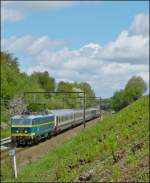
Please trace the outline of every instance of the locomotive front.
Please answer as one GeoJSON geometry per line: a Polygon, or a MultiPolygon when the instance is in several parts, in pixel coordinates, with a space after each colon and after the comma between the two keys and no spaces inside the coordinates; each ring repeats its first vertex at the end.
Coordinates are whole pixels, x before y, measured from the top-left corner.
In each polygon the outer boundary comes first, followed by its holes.
{"type": "Polygon", "coordinates": [[[35,133],[34,132],[32,126],[32,118],[30,116],[26,116],[20,115],[22,116],[14,116],[11,120],[11,137],[12,143],[16,145],[25,144],[32,144],[33,142],[35,133]]]}

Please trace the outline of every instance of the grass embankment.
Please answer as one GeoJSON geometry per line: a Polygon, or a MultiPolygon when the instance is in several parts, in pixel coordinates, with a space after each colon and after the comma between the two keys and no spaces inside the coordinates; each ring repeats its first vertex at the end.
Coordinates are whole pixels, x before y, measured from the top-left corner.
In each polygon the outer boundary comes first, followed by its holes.
{"type": "Polygon", "coordinates": [[[2,139],[10,136],[11,135],[11,131],[10,127],[2,129],[1,130],[1,134],[0,138],[2,139]]]}
{"type": "Polygon", "coordinates": [[[149,128],[148,124],[149,118],[149,112],[148,97],[143,97],[137,101],[128,107],[127,107],[118,113],[113,115],[94,125],[91,128],[85,129],[78,135],[70,140],[66,143],[58,146],[54,149],[46,154],[42,159],[36,161],[29,164],[23,168],[19,175],[18,181],[60,181],[58,182],[67,181],[73,181],[79,177],[79,175],[92,169],[92,176],[90,177],[90,181],[100,181],[106,182],[115,181],[123,181],[148,182],[149,174],[148,162],[149,150],[149,128]]]}
{"type": "Polygon", "coordinates": [[[1,122],[0,127],[0,133],[1,131],[0,135],[0,139],[2,139],[10,136],[11,134],[11,127],[9,126],[11,126],[9,122],[1,122]]]}

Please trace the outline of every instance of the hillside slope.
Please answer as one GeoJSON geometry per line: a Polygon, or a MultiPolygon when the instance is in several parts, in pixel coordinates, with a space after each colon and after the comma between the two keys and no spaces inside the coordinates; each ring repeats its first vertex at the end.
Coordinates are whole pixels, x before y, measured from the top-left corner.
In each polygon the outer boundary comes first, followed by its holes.
{"type": "Polygon", "coordinates": [[[106,182],[127,181],[144,182],[148,182],[149,174],[148,160],[149,154],[149,111],[149,107],[148,103],[149,97],[143,97],[131,105],[127,107],[118,113],[106,118],[102,121],[100,121],[95,125],[88,129],[84,129],[79,135],[73,138],[64,144],[59,145],[59,146],[46,154],[43,158],[27,165],[20,173],[18,181],[60,181],[58,182],[67,181],[82,181],[87,180],[91,181],[106,182]]]}
{"type": "MultiPolygon", "coordinates": [[[[101,136],[100,140],[105,150],[102,150],[103,153],[100,153],[89,166],[87,172],[92,172],[92,175],[90,181],[95,182],[149,182],[149,103],[148,105],[149,97],[144,97],[139,100],[123,110],[119,113],[114,116],[108,123],[108,125],[103,132],[106,136],[106,139],[101,136]],[[114,126],[110,127],[109,124],[110,123],[114,124],[114,126]]],[[[89,176],[89,173],[82,173],[84,175],[78,176],[76,180],[80,180],[80,178],[87,178],[84,176],[89,176]]]]}

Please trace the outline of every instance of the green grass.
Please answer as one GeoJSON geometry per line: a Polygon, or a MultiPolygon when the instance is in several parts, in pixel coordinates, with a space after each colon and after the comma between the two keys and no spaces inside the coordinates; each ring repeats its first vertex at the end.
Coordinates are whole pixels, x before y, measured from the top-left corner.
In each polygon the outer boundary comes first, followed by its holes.
{"type": "MultiPolygon", "coordinates": [[[[83,129],[80,134],[73,138],[69,140],[65,143],[58,146],[54,149],[50,151],[41,159],[27,165],[20,171],[19,178],[15,181],[31,181],[29,182],[38,181],[60,181],[58,182],[67,181],[73,181],[80,174],[89,171],[91,168],[93,171],[92,181],[104,181],[108,182],[113,181],[113,182],[127,180],[136,182],[141,181],[148,182],[148,172],[149,138],[149,128],[148,124],[149,118],[149,112],[148,97],[143,97],[131,105],[125,108],[121,111],[108,117],[89,128],[83,129]],[[123,152],[122,158],[115,163],[112,152],[116,153],[119,152],[123,152]],[[133,154],[132,149],[135,143],[143,143],[142,147],[133,154]]],[[[5,177],[2,173],[2,180],[7,180],[12,178],[5,174],[5,177]]]]}
{"type": "Polygon", "coordinates": [[[8,128],[2,129],[1,132],[1,137],[0,135],[1,139],[11,136],[10,135],[11,133],[10,128],[9,126],[8,128]]]}

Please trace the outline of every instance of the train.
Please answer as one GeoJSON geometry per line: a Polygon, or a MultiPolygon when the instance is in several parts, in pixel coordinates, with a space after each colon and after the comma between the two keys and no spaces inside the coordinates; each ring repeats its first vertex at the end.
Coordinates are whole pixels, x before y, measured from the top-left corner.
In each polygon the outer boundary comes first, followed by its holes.
{"type": "MultiPolygon", "coordinates": [[[[11,118],[11,139],[12,143],[16,146],[23,145],[28,145],[37,144],[43,139],[49,138],[54,135],[58,134],[63,131],[81,124],[84,120],[84,111],[80,109],[58,109],[54,110],[49,110],[47,113],[43,114],[35,114],[17,115],[11,118]]],[[[100,116],[100,110],[97,108],[89,108],[85,110],[85,120],[86,122],[92,119],[96,118],[100,116]]]]}

